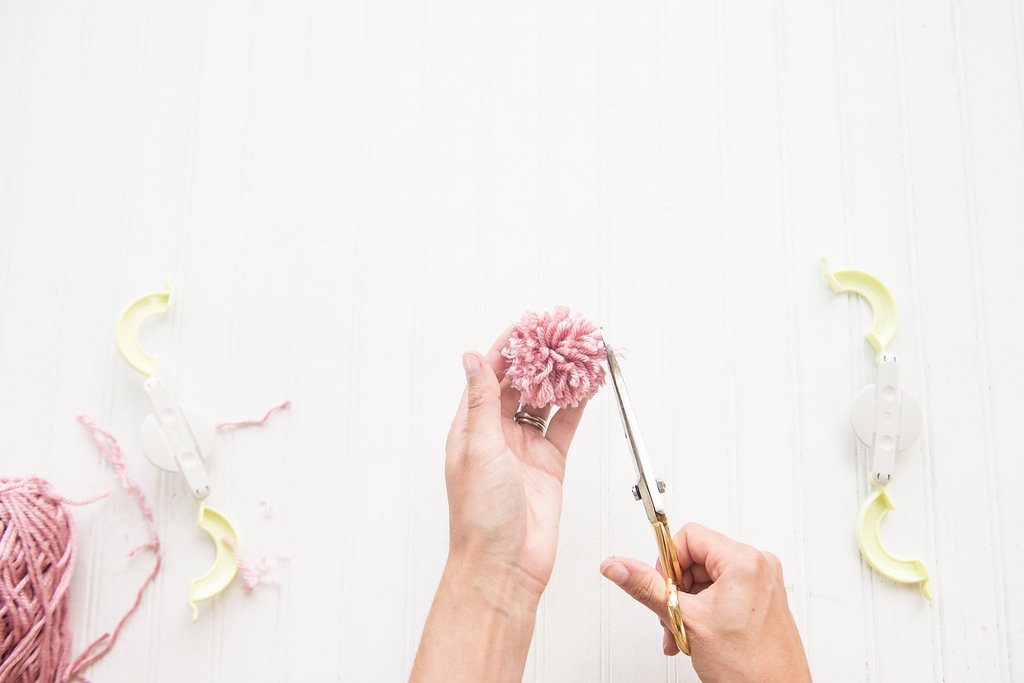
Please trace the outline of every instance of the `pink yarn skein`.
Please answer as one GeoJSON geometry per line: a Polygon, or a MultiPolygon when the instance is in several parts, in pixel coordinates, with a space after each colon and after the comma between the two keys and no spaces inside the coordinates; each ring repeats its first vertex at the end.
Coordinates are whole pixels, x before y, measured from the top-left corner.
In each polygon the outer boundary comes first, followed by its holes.
{"type": "Polygon", "coordinates": [[[74,564],[76,547],[73,523],[64,506],[69,501],[54,493],[48,482],[35,477],[26,479],[0,477],[0,545],[3,549],[0,582],[2,596],[0,646],[0,680],[32,680],[63,681],[70,656],[71,639],[67,619],[67,593],[74,564]]]}
{"type": "Polygon", "coordinates": [[[127,474],[121,449],[113,436],[97,427],[86,417],[78,416],[99,450],[118,476],[122,485],[135,500],[145,520],[150,539],[128,554],[148,549],[154,556],[154,565],[138,590],[132,603],[113,628],[90,643],[75,659],[71,659],[71,635],[68,622],[69,589],[77,550],[74,525],[65,505],[85,505],[108,494],[81,501],[74,501],[56,494],[48,482],[38,477],[18,478],[0,476],[0,681],[41,681],[60,683],[74,679],[85,680],[83,672],[112,648],[122,629],[141,604],[144,592],[154,581],[161,565],[160,543],[153,514],[140,488],[127,474]]]}
{"type": "Polygon", "coordinates": [[[557,306],[553,312],[527,312],[515,326],[502,354],[511,362],[505,375],[520,393],[522,404],[535,408],[555,405],[561,408],[574,407],[594,396],[605,381],[605,346],[598,327],[591,321],[563,306],[557,306]]]}

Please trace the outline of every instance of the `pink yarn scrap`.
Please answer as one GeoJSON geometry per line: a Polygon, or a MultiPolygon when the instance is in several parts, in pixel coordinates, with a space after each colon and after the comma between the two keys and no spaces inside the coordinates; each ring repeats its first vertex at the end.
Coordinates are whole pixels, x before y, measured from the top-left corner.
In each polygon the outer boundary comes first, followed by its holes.
{"type": "Polygon", "coordinates": [[[243,591],[248,594],[261,585],[278,585],[277,581],[270,576],[271,567],[267,557],[261,557],[257,565],[253,567],[244,562],[241,551],[237,544],[230,539],[225,537],[223,542],[232,550],[237,567],[242,580],[243,591]]]}
{"type": "Polygon", "coordinates": [[[290,400],[286,400],[280,404],[269,409],[262,418],[253,420],[245,420],[230,422],[223,422],[215,425],[215,430],[220,431],[225,431],[249,427],[260,426],[264,426],[272,415],[276,412],[291,408],[291,404],[290,400]]]}
{"type": "Polygon", "coordinates": [[[144,517],[149,535],[149,540],[131,550],[127,555],[132,556],[141,551],[148,550],[154,554],[154,565],[139,588],[132,604],[122,616],[112,631],[102,635],[87,647],[72,664],[69,671],[70,675],[76,675],[101,658],[113,647],[123,627],[140,606],[145,590],[154,582],[162,564],[161,546],[154,515],[140,487],[127,473],[122,450],[114,436],[98,427],[86,415],[78,415],[77,420],[85,427],[101,454],[115,471],[122,485],[136,501],[137,506],[144,517]]]}
{"type": "Polygon", "coordinates": [[[557,306],[553,312],[527,312],[513,328],[512,333],[501,354],[510,361],[505,374],[514,389],[519,391],[524,405],[540,409],[554,404],[560,408],[575,407],[594,396],[605,381],[605,347],[599,329],[593,322],[563,306],[557,306]]]}
{"type": "Polygon", "coordinates": [[[75,501],[56,495],[48,481],[35,477],[24,479],[0,477],[0,681],[52,681],[85,680],[83,672],[112,648],[124,626],[140,605],[145,589],[153,582],[161,565],[160,543],[152,512],[139,488],[126,472],[122,453],[114,437],[98,428],[86,417],[78,416],[101,453],[117,474],[123,486],[136,500],[147,524],[151,539],[128,554],[150,549],[155,555],[154,566],[139,589],[132,604],[113,629],[90,643],[75,660],[69,662],[72,640],[68,622],[69,589],[77,550],[74,524],[64,505],[85,505],[108,495],[103,494],[84,501],[75,501]]]}

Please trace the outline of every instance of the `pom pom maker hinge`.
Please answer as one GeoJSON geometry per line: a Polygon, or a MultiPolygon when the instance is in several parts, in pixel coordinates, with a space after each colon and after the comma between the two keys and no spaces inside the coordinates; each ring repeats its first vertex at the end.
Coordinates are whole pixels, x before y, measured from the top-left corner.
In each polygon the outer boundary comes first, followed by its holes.
{"type": "Polygon", "coordinates": [[[899,381],[899,370],[896,355],[884,352],[879,360],[875,383],[862,389],[855,399],[851,412],[851,423],[856,436],[868,448],[871,455],[871,477],[874,484],[884,486],[892,482],[897,452],[909,448],[920,435],[922,418],[916,399],[906,390],[901,387],[899,381]]]}
{"type": "Polygon", "coordinates": [[[141,439],[143,451],[152,464],[165,471],[179,472],[183,475],[190,492],[196,500],[204,500],[211,492],[209,477],[202,461],[213,448],[214,429],[211,422],[196,409],[188,405],[175,403],[171,400],[165,381],[156,377],[150,377],[143,384],[153,412],[145,418],[141,428],[141,439]]]}
{"type": "Polygon", "coordinates": [[[141,428],[141,443],[144,454],[153,465],[162,470],[181,473],[191,495],[199,503],[197,527],[207,533],[215,545],[215,561],[207,572],[191,581],[188,596],[194,622],[198,616],[197,603],[215,596],[229,586],[237,571],[235,551],[239,546],[236,532],[225,516],[204,503],[212,489],[204,461],[212,453],[215,431],[213,424],[194,407],[174,401],[164,380],[154,376],[156,359],[142,348],[139,338],[139,328],[146,319],[154,315],[166,313],[170,308],[171,294],[169,290],[143,295],[127,305],[119,317],[116,326],[116,340],[118,351],[131,368],[146,377],[143,385],[152,411],[145,419],[141,428]]]}
{"type": "Polygon", "coordinates": [[[880,529],[882,519],[894,507],[885,489],[893,480],[897,453],[910,447],[919,437],[922,426],[922,416],[916,399],[900,385],[899,368],[897,356],[886,350],[894,335],[898,321],[898,311],[890,290],[877,277],[865,272],[851,269],[832,271],[828,259],[823,257],[821,261],[824,278],[834,293],[852,292],[866,299],[872,308],[873,318],[871,327],[865,336],[877,354],[876,382],[859,391],[851,410],[851,424],[857,439],[869,449],[870,480],[875,488],[862,505],[858,516],[856,537],[859,549],[866,562],[879,574],[899,583],[918,585],[923,595],[930,600],[929,575],[922,562],[895,557],[881,544],[880,529]]]}

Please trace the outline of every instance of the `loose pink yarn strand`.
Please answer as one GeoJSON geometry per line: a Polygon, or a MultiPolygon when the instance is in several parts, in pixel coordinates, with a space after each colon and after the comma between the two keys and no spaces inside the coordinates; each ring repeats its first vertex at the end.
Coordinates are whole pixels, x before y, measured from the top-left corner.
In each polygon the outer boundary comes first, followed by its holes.
{"type": "MultiPolygon", "coordinates": [[[[261,585],[273,585],[277,582],[270,578],[266,558],[262,558],[255,568],[244,562],[240,548],[230,538],[224,538],[225,543],[232,551],[239,572],[242,578],[243,589],[246,593],[250,593],[257,587],[261,585]]],[[[225,422],[215,425],[215,431],[228,431],[243,428],[264,426],[275,413],[290,408],[291,404],[290,400],[286,400],[280,404],[269,409],[262,418],[246,420],[225,422]]],[[[265,501],[259,501],[266,518],[273,515],[273,508],[265,501]]]]}
{"type": "Polygon", "coordinates": [[[254,420],[246,420],[230,422],[224,422],[214,426],[217,431],[225,431],[248,427],[261,426],[265,425],[271,416],[275,413],[290,408],[291,404],[290,400],[286,400],[280,404],[271,408],[262,418],[254,420]]]}
{"type": "Polygon", "coordinates": [[[229,538],[223,538],[224,542],[232,551],[239,572],[242,578],[244,593],[250,593],[256,588],[261,585],[277,585],[277,582],[269,576],[270,568],[265,557],[260,560],[256,567],[253,567],[244,562],[241,552],[237,544],[229,538]]]}
{"type": "Polygon", "coordinates": [[[64,680],[74,677],[84,680],[81,673],[90,666],[108,653],[115,643],[123,627],[140,606],[145,591],[154,581],[161,567],[162,561],[160,541],[153,513],[140,487],[127,473],[121,448],[113,435],[97,427],[91,419],[81,414],[76,418],[87,430],[91,439],[118,476],[122,485],[136,501],[138,507],[146,521],[150,540],[130,551],[129,557],[142,550],[150,550],[154,553],[155,561],[153,567],[139,588],[132,604],[122,616],[112,631],[104,634],[88,645],[69,667],[64,680]]]}

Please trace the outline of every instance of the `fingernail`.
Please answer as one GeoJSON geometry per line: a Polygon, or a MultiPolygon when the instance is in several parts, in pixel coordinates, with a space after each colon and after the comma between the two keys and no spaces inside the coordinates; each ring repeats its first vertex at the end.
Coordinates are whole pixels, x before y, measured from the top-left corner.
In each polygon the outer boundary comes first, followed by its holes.
{"type": "Polygon", "coordinates": [[[477,374],[479,370],[479,364],[475,354],[468,352],[463,354],[462,360],[463,360],[464,371],[467,378],[469,378],[477,374]]]}
{"type": "Polygon", "coordinates": [[[603,575],[617,585],[621,586],[629,578],[629,573],[626,567],[621,563],[613,561],[609,562],[607,560],[601,571],[603,575]]]}

